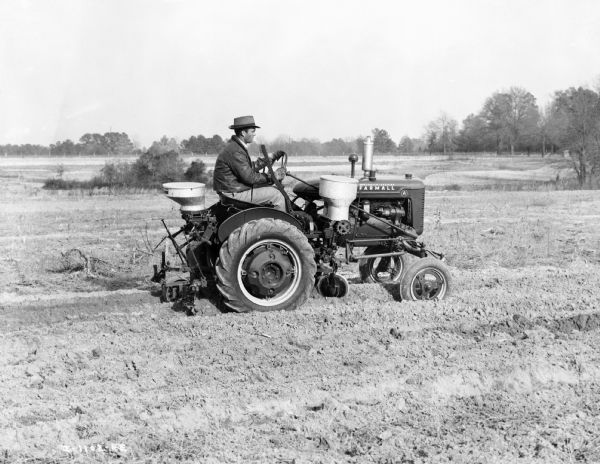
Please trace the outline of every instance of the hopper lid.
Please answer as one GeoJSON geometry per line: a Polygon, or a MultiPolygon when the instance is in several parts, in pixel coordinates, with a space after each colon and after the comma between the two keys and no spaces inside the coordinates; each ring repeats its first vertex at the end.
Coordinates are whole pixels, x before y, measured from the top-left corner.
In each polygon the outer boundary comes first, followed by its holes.
{"type": "Polygon", "coordinates": [[[358,179],[353,178],[344,176],[334,175],[322,175],[319,179],[334,182],[353,184],[358,184],[358,179]]]}
{"type": "Polygon", "coordinates": [[[172,182],[168,183],[165,183],[161,185],[165,189],[190,189],[204,187],[205,185],[206,184],[195,182],[172,182]]]}

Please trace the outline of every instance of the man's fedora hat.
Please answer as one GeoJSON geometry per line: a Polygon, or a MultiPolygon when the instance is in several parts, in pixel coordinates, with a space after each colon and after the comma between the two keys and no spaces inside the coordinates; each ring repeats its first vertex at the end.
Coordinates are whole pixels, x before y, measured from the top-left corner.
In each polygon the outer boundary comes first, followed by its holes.
{"type": "Polygon", "coordinates": [[[238,117],[234,118],[234,124],[228,127],[231,129],[236,130],[234,129],[253,128],[261,128],[255,124],[254,117],[252,116],[241,116],[243,117],[238,117]]]}

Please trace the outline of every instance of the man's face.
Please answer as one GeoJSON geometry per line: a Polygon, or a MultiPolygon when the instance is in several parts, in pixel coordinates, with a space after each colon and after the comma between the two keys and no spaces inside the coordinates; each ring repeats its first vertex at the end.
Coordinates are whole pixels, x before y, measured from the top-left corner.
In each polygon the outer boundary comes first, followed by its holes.
{"type": "Polygon", "coordinates": [[[242,132],[243,139],[246,144],[248,144],[252,143],[255,137],[256,133],[256,129],[254,128],[249,128],[251,129],[247,129],[242,132]]]}

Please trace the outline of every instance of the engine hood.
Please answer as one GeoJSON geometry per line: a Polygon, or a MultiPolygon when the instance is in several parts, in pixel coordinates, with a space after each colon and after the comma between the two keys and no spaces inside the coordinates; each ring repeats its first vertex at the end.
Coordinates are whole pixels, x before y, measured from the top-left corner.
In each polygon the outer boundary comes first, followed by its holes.
{"type": "MultiPolygon", "coordinates": [[[[387,177],[383,176],[371,181],[367,178],[360,179],[358,185],[358,197],[365,199],[399,199],[411,196],[411,191],[418,190],[424,190],[424,183],[419,179],[411,178],[387,177]]],[[[320,199],[319,190],[320,178],[307,180],[305,184],[300,182],[294,186],[293,191],[296,195],[306,200],[311,201],[320,199]]]]}

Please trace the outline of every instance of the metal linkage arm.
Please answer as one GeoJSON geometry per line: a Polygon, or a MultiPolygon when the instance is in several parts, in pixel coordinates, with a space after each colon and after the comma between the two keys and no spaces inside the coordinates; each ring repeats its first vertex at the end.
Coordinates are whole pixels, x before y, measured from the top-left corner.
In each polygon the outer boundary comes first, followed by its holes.
{"type": "Polygon", "coordinates": [[[293,210],[291,201],[288,195],[283,187],[281,183],[276,177],[272,166],[272,162],[268,155],[265,144],[261,144],[260,149],[265,159],[268,170],[276,188],[281,192],[284,197],[286,204],[286,209],[289,214],[293,210]]]}
{"type": "Polygon", "coordinates": [[[183,228],[179,230],[175,235],[171,234],[163,218],[161,221],[167,233],[168,237],[172,243],[177,252],[178,255],[183,265],[186,265],[186,262],[184,258],[180,247],[175,240],[175,236],[179,234],[183,229],[183,228]]]}

